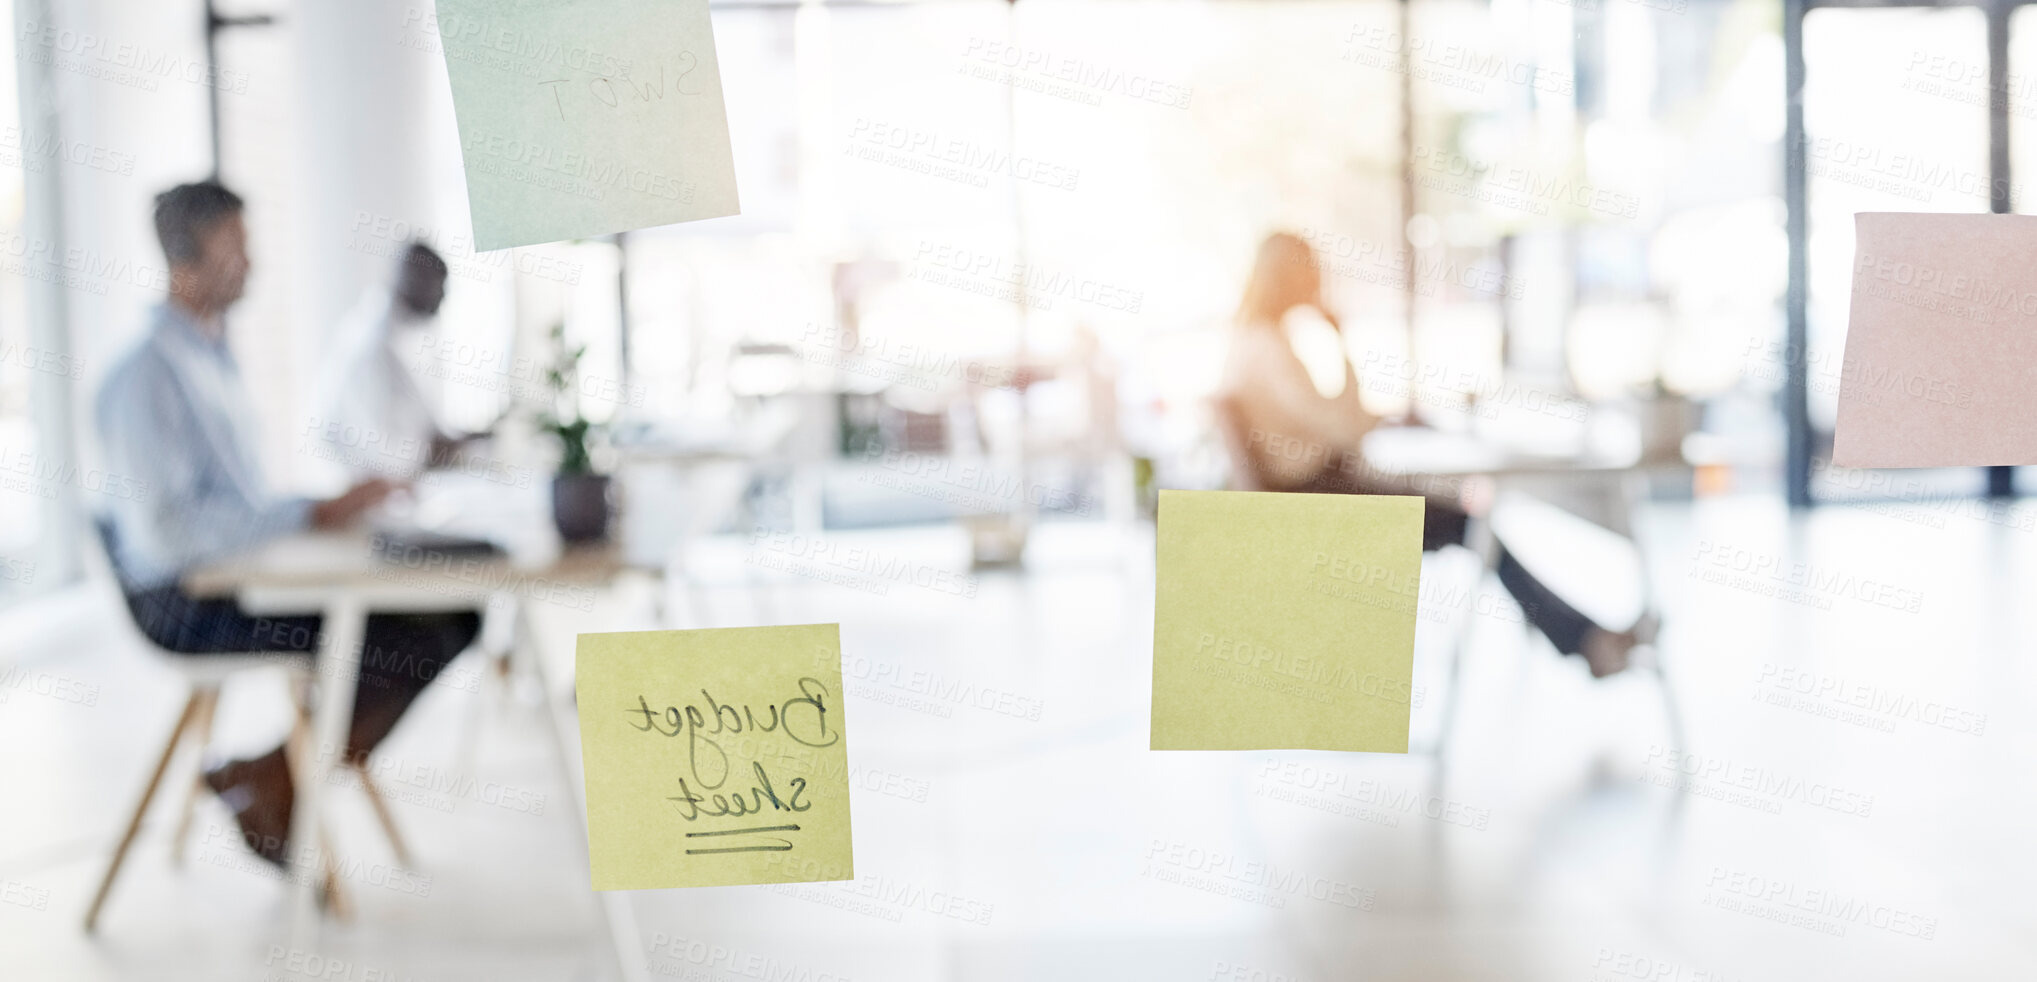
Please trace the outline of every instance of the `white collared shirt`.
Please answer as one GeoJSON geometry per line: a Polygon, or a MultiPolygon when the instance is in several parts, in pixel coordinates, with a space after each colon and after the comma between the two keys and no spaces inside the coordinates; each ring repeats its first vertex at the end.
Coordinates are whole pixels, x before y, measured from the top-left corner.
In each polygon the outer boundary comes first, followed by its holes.
{"type": "Polygon", "coordinates": [[[397,348],[408,337],[420,336],[429,319],[409,313],[385,294],[367,297],[350,315],[335,340],[333,365],[338,367],[322,400],[325,416],[319,422],[326,455],[356,478],[377,477],[400,480],[415,477],[426,468],[433,440],[442,432],[434,411],[413,370],[397,348]]]}

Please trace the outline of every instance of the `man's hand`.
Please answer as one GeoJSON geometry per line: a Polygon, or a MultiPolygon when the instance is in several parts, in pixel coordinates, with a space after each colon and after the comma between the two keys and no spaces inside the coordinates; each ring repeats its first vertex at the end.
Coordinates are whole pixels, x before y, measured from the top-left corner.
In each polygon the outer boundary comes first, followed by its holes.
{"type": "Polygon", "coordinates": [[[314,504],[311,513],[311,524],[318,529],[334,529],[344,527],[385,499],[397,486],[391,482],[378,478],[359,483],[338,497],[314,504]]]}

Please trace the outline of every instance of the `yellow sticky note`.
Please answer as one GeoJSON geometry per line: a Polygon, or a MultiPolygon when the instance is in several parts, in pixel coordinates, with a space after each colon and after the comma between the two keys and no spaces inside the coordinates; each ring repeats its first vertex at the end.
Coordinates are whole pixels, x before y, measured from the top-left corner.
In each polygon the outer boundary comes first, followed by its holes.
{"type": "Polygon", "coordinates": [[[837,625],[586,634],[578,638],[576,675],[593,887],[598,890],[774,883],[853,878],[848,771],[837,625]]]}
{"type": "Polygon", "coordinates": [[[1159,498],[1151,747],[1156,750],[1307,749],[1406,753],[1423,522],[1421,497],[1162,490],[1159,498]]]}
{"type": "Polygon", "coordinates": [[[737,214],[739,209],[721,84],[706,0],[437,0],[437,23],[451,84],[466,173],[476,249],[491,250],[737,214]]]}

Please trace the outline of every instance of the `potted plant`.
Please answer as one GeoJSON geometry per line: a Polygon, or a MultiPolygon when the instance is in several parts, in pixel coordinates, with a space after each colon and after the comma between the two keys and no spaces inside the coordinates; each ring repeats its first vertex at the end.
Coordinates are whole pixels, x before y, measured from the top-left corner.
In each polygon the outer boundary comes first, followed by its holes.
{"type": "Polygon", "coordinates": [[[539,418],[540,427],[558,440],[561,453],[552,484],[552,510],[555,526],[561,537],[570,544],[602,540],[607,535],[611,517],[610,477],[596,471],[589,445],[600,429],[581,413],[578,386],[578,365],[587,348],[584,344],[569,348],[564,337],[564,323],[555,323],[550,332],[552,360],[545,373],[552,398],[552,406],[539,418]]]}

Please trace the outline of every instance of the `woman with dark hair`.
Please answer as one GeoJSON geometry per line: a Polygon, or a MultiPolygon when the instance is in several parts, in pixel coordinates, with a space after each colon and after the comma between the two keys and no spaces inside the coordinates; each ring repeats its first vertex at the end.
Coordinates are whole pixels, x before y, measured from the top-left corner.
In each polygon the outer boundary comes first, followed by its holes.
{"type": "MultiPolygon", "coordinates": [[[[1319,266],[1313,250],[1301,237],[1275,232],[1262,243],[1236,315],[1218,404],[1232,435],[1243,484],[1269,491],[1307,493],[1399,494],[1411,492],[1363,463],[1361,439],[1380,422],[1363,408],[1357,374],[1341,344],[1341,328],[1322,298],[1319,266]],[[1316,377],[1296,352],[1295,339],[1326,328],[1340,340],[1341,386],[1330,372],[1316,377]]],[[[1582,655],[1597,678],[1625,669],[1634,646],[1652,642],[1656,627],[1651,615],[1629,630],[1613,631],[1594,623],[1535,578],[1502,544],[1497,575],[1529,620],[1561,653],[1582,655]]],[[[1470,510],[1483,507],[1477,482],[1469,482],[1451,499],[1425,494],[1424,550],[1463,544],[1470,510]]]]}

